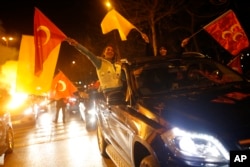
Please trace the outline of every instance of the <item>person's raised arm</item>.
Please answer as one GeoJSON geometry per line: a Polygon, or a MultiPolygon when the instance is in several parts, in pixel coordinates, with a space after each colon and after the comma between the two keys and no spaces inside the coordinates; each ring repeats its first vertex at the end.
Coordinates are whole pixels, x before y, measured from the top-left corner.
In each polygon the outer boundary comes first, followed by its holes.
{"type": "Polygon", "coordinates": [[[66,38],[66,40],[70,45],[75,47],[78,51],[87,57],[93,64],[97,69],[99,69],[101,65],[101,59],[96,56],[90,51],[87,48],[80,44],[75,40],[71,38],[66,38]]]}

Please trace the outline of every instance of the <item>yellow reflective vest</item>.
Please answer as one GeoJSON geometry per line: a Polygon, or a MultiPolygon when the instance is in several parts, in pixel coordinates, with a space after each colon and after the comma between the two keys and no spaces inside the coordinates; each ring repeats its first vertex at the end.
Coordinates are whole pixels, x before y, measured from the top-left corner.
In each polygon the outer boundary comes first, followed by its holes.
{"type": "Polygon", "coordinates": [[[122,86],[121,75],[121,65],[116,63],[114,64],[104,59],[102,59],[101,67],[98,69],[96,69],[97,73],[100,83],[101,90],[109,89],[114,88],[120,87],[122,86]]]}

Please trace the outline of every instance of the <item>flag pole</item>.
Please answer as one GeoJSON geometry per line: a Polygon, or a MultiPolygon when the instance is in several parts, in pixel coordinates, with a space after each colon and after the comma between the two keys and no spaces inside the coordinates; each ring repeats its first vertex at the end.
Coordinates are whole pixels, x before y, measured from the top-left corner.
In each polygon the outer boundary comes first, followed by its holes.
{"type": "Polygon", "coordinates": [[[188,44],[189,40],[199,33],[200,32],[205,28],[210,25],[214,22],[220,19],[225,16],[225,15],[231,11],[233,10],[229,10],[227,11],[220,16],[215,19],[206,25],[202,27],[204,28],[202,28],[194,33],[189,37],[188,37],[183,40],[182,41],[181,46],[184,47],[188,44]]]}
{"type": "Polygon", "coordinates": [[[138,28],[134,26],[136,30],[140,33],[142,38],[143,38],[146,43],[149,43],[149,39],[147,35],[138,29],[138,28]]]}
{"type": "Polygon", "coordinates": [[[116,49],[117,56],[115,61],[117,61],[121,59],[120,51],[119,47],[119,43],[118,43],[116,31],[113,31],[114,38],[114,42],[116,47],[115,49],[116,49]]]}
{"type": "Polygon", "coordinates": [[[202,27],[201,29],[197,31],[190,36],[182,40],[181,44],[181,48],[182,46],[183,48],[188,44],[189,40],[195,36],[196,35],[203,30],[202,27]]]}

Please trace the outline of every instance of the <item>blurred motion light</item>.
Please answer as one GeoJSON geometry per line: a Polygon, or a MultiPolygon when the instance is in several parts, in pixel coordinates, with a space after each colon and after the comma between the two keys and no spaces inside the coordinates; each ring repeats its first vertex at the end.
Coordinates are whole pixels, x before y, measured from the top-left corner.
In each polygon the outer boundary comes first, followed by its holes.
{"type": "Polygon", "coordinates": [[[9,45],[9,41],[13,41],[15,39],[12,37],[6,37],[4,35],[1,39],[4,41],[5,41],[7,47],[9,45]]]}
{"type": "Polygon", "coordinates": [[[28,96],[28,94],[22,93],[13,93],[11,94],[12,96],[11,100],[9,104],[9,106],[8,104],[9,109],[15,109],[19,107],[27,100],[28,96]]]}

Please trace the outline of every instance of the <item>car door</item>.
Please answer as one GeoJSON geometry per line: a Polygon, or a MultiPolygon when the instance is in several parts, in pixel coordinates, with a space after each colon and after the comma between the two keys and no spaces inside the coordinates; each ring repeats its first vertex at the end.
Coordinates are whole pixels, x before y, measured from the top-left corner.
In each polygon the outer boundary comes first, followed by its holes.
{"type": "Polygon", "coordinates": [[[96,99],[96,103],[97,105],[96,107],[97,111],[98,119],[102,119],[97,122],[101,123],[101,127],[102,127],[104,131],[106,131],[105,133],[109,133],[110,132],[106,132],[110,130],[109,129],[108,121],[110,113],[108,105],[105,100],[103,96],[102,94],[101,96],[101,92],[96,99]]]}
{"type": "MultiPolygon", "coordinates": [[[[130,158],[131,149],[130,145],[131,147],[132,140],[134,133],[127,123],[130,116],[129,112],[129,108],[126,104],[123,103],[115,105],[110,105],[109,108],[108,124],[109,124],[111,140],[113,146],[117,149],[119,153],[123,154],[122,156],[128,161],[130,161],[131,157],[130,158]]],[[[124,93],[129,99],[129,89],[125,71],[122,71],[123,77],[123,87],[124,93]]]]}
{"type": "Polygon", "coordinates": [[[119,105],[117,106],[111,106],[110,109],[110,113],[108,122],[110,127],[111,136],[112,144],[117,150],[118,148],[118,152],[122,154],[123,158],[127,159],[127,161],[130,161],[131,157],[130,156],[132,146],[131,148],[132,139],[134,135],[134,134],[133,130],[127,124],[129,116],[128,109],[126,105],[119,105]]]}

